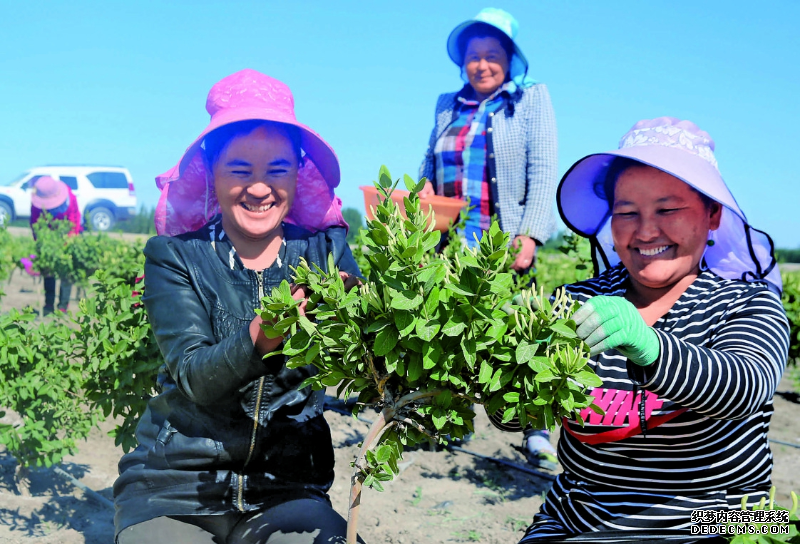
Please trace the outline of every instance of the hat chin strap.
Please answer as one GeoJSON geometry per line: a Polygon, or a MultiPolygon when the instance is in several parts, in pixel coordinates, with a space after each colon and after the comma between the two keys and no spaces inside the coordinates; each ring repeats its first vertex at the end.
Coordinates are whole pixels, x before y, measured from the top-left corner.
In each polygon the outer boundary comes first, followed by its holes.
{"type": "Polygon", "coordinates": [[[204,216],[206,223],[209,219],[208,214],[209,199],[210,187],[209,179],[210,177],[210,173],[206,167],[205,172],[205,189],[204,206],[204,216]]]}

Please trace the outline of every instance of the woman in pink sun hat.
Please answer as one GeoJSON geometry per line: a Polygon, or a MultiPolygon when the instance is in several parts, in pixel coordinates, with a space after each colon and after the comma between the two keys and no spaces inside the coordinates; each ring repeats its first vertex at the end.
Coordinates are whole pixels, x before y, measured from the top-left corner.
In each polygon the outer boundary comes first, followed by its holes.
{"type": "MultiPolygon", "coordinates": [[[[30,222],[31,228],[38,222],[43,213],[47,213],[52,220],[67,220],[73,224],[70,235],[77,235],[82,231],[80,211],[76,197],[66,183],[48,176],[40,176],[34,183],[31,196],[31,209],[30,222]]],[[[43,309],[43,315],[52,314],[56,309],[56,278],[52,276],[43,277],[45,296],[45,303],[43,309]]],[[[61,277],[57,307],[59,311],[65,312],[68,308],[72,287],[71,283],[61,277]]]]}
{"type": "MultiPolygon", "coordinates": [[[[298,388],[313,368],[287,369],[281,356],[264,360],[262,356],[281,347],[283,338],[267,339],[254,312],[263,296],[286,279],[303,258],[325,270],[329,253],[344,275],[348,289],[357,283],[360,273],[345,239],[347,226],[340,213],[341,203],[332,190],[339,184],[339,164],[333,150],[319,135],[295,119],[292,93],[285,84],[253,70],[243,70],[218,81],[209,92],[206,108],[212,120],[173,169],[156,179],[162,193],[155,218],[159,236],[147,241],[143,303],[165,361],[158,380],[160,394],[151,400],[137,427],[138,447],[119,461],[120,475],[114,486],[117,542],[230,543],[326,543],[344,539],[347,523],[332,508],[327,493],[332,483],[334,458],[330,431],[322,415],[324,392],[298,388]]],[[[305,299],[304,289],[292,288],[296,301],[305,299]]]]}
{"type": "Polygon", "coordinates": [[[711,511],[739,509],[744,496],[751,507],[770,494],[772,461],[768,438],[773,396],[787,361],[790,328],[780,300],[781,282],[770,237],[751,226],[719,173],[711,137],[691,122],[665,117],[639,121],[624,135],[617,150],[589,155],[575,163],[561,180],[556,197],[562,219],[574,231],[592,240],[596,277],[564,288],[582,306],[574,315],[578,335],[591,347],[590,365],[604,383],[590,392],[603,414],[587,409],[581,413],[582,421],[564,420],[557,453],[564,472],[559,474],[522,542],[559,542],[579,532],[621,541],[657,541],[669,535],[684,542],[693,541],[690,530],[711,511]]]}

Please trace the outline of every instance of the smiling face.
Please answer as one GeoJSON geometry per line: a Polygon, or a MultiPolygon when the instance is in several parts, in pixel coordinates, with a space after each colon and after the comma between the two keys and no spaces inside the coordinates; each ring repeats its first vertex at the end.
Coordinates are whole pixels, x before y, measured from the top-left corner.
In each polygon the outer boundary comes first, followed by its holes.
{"type": "Polygon", "coordinates": [[[464,66],[469,82],[479,99],[484,99],[496,91],[505,81],[509,66],[508,55],[498,39],[491,37],[475,37],[468,41],[464,56],[464,66]]]}
{"type": "Polygon", "coordinates": [[[252,241],[260,241],[280,232],[281,223],[290,211],[295,195],[298,173],[298,157],[290,139],[284,131],[274,126],[262,126],[247,134],[235,137],[222,150],[212,168],[214,185],[222,216],[223,227],[232,237],[252,241]]]}
{"type": "Polygon", "coordinates": [[[710,230],[716,230],[719,226],[721,215],[721,206],[713,201],[707,205],[696,191],[682,181],[658,169],[642,165],[627,168],[619,177],[614,190],[611,230],[616,251],[630,275],[635,287],[661,289],[670,287],[688,276],[698,274],[700,261],[704,251],[710,230]]]}

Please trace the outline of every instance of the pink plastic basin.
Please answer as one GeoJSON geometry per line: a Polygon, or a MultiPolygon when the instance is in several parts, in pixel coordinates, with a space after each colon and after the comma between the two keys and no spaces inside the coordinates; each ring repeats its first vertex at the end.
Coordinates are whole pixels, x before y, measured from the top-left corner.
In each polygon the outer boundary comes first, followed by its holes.
{"type": "MultiPolygon", "coordinates": [[[[436,195],[434,196],[420,199],[421,209],[427,213],[431,207],[433,207],[435,223],[434,229],[441,231],[447,231],[450,225],[457,221],[460,212],[468,203],[460,199],[445,197],[436,195]]],[[[374,216],[371,208],[379,206],[379,194],[377,189],[373,186],[360,186],[359,188],[363,191],[365,205],[366,215],[369,220],[373,220],[374,216]]],[[[411,194],[407,191],[394,190],[391,196],[393,201],[398,204],[403,217],[407,217],[403,203],[403,198],[411,194]]]]}

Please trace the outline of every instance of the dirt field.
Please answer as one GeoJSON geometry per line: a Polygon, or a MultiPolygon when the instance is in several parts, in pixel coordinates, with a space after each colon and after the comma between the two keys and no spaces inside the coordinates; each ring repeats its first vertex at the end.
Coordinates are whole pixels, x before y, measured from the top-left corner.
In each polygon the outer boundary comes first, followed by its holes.
{"type": "MultiPolygon", "coordinates": [[[[516,543],[539,506],[550,481],[462,453],[415,451],[406,453],[406,468],[395,482],[388,484],[385,493],[366,490],[362,502],[360,533],[368,543],[406,544],[451,542],[516,543]]],[[[51,469],[31,473],[30,496],[19,495],[14,484],[14,461],[0,450],[0,543],[19,544],[109,544],[113,542],[113,511],[90,498],[51,469]]],[[[109,499],[121,452],[106,433],[114,424],[106,422],[101,429],[95,430],[76,456],[65,459],[62,468],[85,485],[109,499]]],[[[345,515],[349,489],[350,463],[357,450],[357,444],[367,429],[367,424],[329,410],[325,415],[331,426],[336,449],[337,477],[330,494],[337,511],[345,515]]],[[[481,411],[476,421],[476,435],[465,447],[477,452],[524,465],[524,458],[511,446],[519,443],[518,436],[505,434],[492,428],[481,411]]],[[[789,489],[800,490],[800,449],[772,443],[775,459],[774,482],[778,489],[778,501],[787,504],[789,489]]],[[[771,438],[800,445],[798,404],[777,396],[770,434],[771,438]]],[[[37,282],[17,272],[3,289],[7,294],[0,304],[0,310],[37,303],[37,282]]],[[[789,391],[792,384],[785,378],[778,390],[789,391]]]]}

